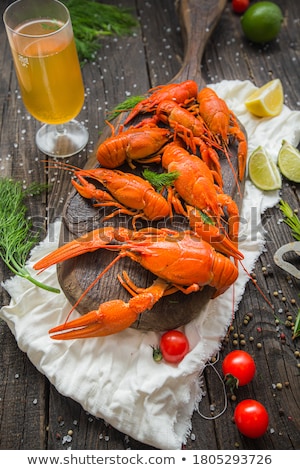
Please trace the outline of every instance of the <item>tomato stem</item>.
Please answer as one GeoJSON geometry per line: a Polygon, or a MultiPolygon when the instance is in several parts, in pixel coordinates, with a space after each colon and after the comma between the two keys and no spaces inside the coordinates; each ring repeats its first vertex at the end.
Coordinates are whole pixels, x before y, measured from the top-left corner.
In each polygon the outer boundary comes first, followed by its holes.
{"type": "Polygon", "coordinates": [[[163,357],[162,353],[158,345],[156,346],[151,346],[151,347],[153,351],[153,360],[158,363],[162,361],[163,357]]]}
{"type": "Polygon", "coordinates": [[[236,377],[231,374],[226,374],[225,379],[225,383],[229,388],[231,393],[234,394],[234,392],[237,388],[238,390],[239,381],[236,377]]]}

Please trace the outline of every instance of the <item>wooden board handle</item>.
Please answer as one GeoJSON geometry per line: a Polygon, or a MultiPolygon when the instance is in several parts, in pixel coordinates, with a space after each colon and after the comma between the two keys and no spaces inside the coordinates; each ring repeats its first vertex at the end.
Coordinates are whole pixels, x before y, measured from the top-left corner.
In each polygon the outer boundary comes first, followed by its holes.
{"type": "Polygon", "coordinates": [[[180,0],[179,7],[179,15],[181,23],[182,32],[185,45],[184,61],[180,70],[172,80],[171,83],[178,83],[188,79],[192,79],[203,86],[203,81],[201,73],[201,63],[204,51],[207,43],[218,22],[227,2],[226,0],[180,0]]]}

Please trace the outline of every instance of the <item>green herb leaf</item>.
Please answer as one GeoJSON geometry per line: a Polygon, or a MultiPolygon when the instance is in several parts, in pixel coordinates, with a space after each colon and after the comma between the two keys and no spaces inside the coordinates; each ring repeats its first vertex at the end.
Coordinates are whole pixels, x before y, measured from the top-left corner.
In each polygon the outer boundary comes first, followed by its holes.
{"type": "Polygon", "coordinates": [[[21,183],[12,180],[8,178],[0,178],[0,192],[1,196],[0,201],[0,256],[9,269],[15,274],[26,279],[39,287],[49,291],[59,293],[59,289],[53,288],[42,283],[33,278],[25,267],[26,260],[31,250],[38,241],[38,234],[31,231],[33,225],[26,217],[27,209],[23,201],[26,196],[30,194],[38,194],[45,189],[45,185],[40,185],[34,184],[25,190],[22,189],[21,183]]]}
{"type": "Polygon", "coordinates": [[[137,24],[137,22],[128,9],[101,3],[91,0],[62,0],[69,10],[71,18],[76,46],[80,61],[89,60],[93,60],[95,53],[102,47],[98,39],[102,36],[110,36],[115,34],[119,36],[129,34],[137,24]]]}
{"type": "Polygon", "coordinates": [[[134,106],[140,102],[144,99],[145,99],[145,96],[134,96],[125,100],[114,108],[113,110],[109,112],[109,116],[107,120],[110,121],[117,117],[121,112],[124,112],[129,111],[134,108],[134,106]]]}
{"type": "Polygon", "coordinates": [[[298,217],[295,213],[291,208],[288,203],[282,200],[280,200],[279,205],[280,210],[281,210],[285,217],[284,221],[292,230],[292,235],[296,240],[300,241],[300,221],[298,217]]]}
{"type": "Polygon", "coordinates": [[[168,173],[157,173],[147,169],[146,168],[143,172],[143,174],[144,178],[149,181],[154,188],[159,191],[163,189],[165,187],[171,186],[178,177],[179,177],[180,173],[177,171],[172,172],[168,173]]]}
{"type": "Polygon", "coordinates": [[[300,310],[299,308],[297,316],[295,321],[293,334],[292,338],[293,340],[300,336],[300,310]]]}
{"type": "Polygon", "coordinates": [[[213,225],[215,225],[215,223],[211,217],[210,217],[202,211],[198,209],[195,208],[195,209],[198,213],[202,220],[204,224],[213,225]]]}

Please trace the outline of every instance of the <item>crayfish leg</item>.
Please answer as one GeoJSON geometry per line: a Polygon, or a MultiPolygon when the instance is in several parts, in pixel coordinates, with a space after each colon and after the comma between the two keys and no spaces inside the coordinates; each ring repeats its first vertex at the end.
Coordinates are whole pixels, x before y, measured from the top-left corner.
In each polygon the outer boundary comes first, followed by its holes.
{"type": "MultiPolygon", "coordinates": [[[[131,279],[126,271],[122,271],[122,277],[119,273],[118,278],[119,282],[120,282],[124,289],[126,289],[133,297],[136,296],[144,291],[146,289],[137,286],[131,279]]],[[[174,286],[169,286],[165,291],[163,295],[166,296],[166,295],[170,295],[178,291],[178,288],[174,286]]]]}

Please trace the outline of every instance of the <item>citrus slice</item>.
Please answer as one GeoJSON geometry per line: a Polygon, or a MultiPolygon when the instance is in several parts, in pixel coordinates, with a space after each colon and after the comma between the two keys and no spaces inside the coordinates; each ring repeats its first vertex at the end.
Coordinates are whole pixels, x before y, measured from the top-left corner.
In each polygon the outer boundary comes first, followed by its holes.
{"type": "Polygon", "coordinates": [[[259,117],[273,117],[279,115],[282,110],[284,98],[282,85],[280,79],[274,79],[255,91],[249,96],[245,102],[246,108],[253,114],[259,117]]]}
{"type": "Polygon", "coordinates": [[[263,147],[259,146],[258,148],[253,151],[249,158],[249,164],[248,168],[249,172],[249,176],[253,184],[258,188],[265,191],[269,191],[273,190],[280,189],[282,185],[282,182],[280,172],[277,166],[263,147]]]}
{"type": "Polygon", "coordinates": [[[293,146],[285,140],[283,140],[281,148],[278,155],[278,165],[281,172],[286,178],[293,182],[300,183],[300,153],[298,149],[293,146]]]}

